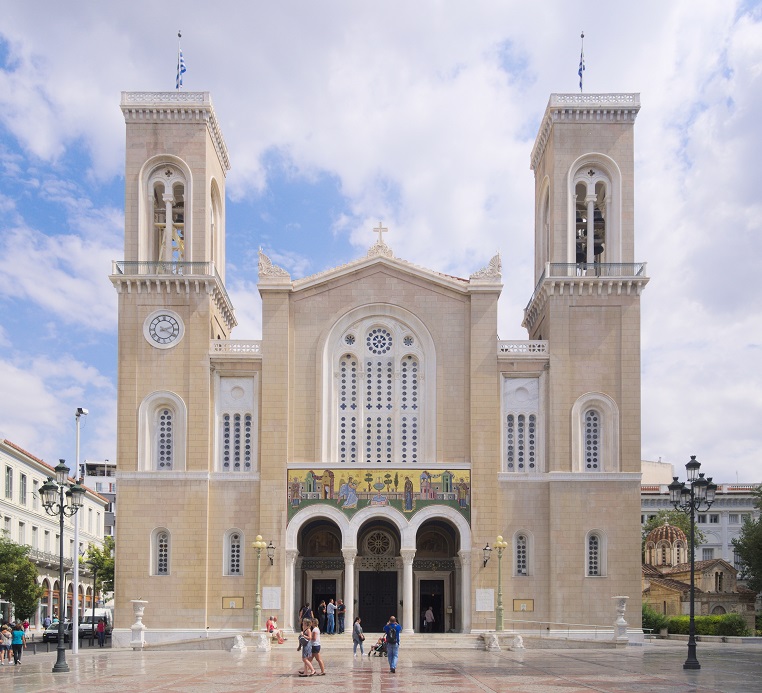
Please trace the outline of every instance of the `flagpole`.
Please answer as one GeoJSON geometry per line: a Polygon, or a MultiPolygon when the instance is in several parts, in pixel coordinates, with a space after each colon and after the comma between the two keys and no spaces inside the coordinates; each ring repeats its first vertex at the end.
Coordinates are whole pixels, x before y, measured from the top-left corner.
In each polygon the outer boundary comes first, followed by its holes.
{"type": "Polygon", "coordinates": [[[583,91],[583,72],[585,71],[584,52],[584,30],[581,34],[581,47],[579,67],[578,71],[580,92],[581,94],[583,91]]]}
{"type": "Polygon", "coordinates": [[[182,86],[181,64],[181,30],[178,30],[178,42],[177,65],[176,90],[181,90],[182,86]]]}

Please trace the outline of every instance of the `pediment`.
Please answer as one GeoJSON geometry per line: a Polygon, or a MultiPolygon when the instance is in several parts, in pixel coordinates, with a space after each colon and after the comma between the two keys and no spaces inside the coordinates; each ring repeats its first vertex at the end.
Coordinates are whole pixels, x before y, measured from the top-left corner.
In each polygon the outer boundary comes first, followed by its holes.
{"type": "Polygon", "coordinates": [[[273,264],[269,257],[259,250],[259,289],[277,288],[286,289],[296,292],[318,287],[323,284],[354,274],[364,269],[376,267],[388,268],[396,273],[405,274],[462,293],[484,290],[500,291],[502,287],[501,278],[501,264],[499,255],[495,255],[485,267],[475,272],[467,279],[441,273],[412,263],[394,256],[391,248],[382,241],[378,241],[373,245],[365,256],[336,267],[293,281],[287,271],[273,264]]]}

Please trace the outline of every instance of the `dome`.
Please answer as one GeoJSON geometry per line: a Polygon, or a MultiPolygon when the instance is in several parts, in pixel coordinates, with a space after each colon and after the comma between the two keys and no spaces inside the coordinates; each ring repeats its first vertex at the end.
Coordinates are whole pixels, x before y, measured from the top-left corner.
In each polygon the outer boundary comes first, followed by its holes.
{"type": "Polygon", "coordinates": [[[681,541],[687,543],[687,538],[683,530],[676,526],[672,525],[665,519],[664,524],[652,530],[646,537],[646,542],[657,544],[662,541],[665,541],[672,545],[677,541],[681,541]]]}

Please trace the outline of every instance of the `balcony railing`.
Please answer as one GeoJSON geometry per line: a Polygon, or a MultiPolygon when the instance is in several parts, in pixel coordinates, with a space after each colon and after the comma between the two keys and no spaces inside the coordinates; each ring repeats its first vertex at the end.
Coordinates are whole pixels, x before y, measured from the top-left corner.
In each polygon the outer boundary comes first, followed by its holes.
{"type": "Polygon", "coordinates": [[[531,298],[524,312],[531,306],[546,280],[557,279],[573,279],[588,280],[618,278],[645,278],[646,268],[646,263],[641,262],[637,263],[546,263],[545,269],[538,282],[531,298]]]}
{"type": "Polygon", "coordinates": [[[261,340],[212,340],[210,343],[210,354],[237,354],[262,355],[262,344],[261,340]]]}
{"type": "Polygon", "coordinates": [[[215,267],[214,262],[178,262],[156,261],[113,261],[113,269],[112,274],[119,275],[144,277],[149,276],[174,277],[210,276],[215,278],[228,304],[232,305],[224,284],[221,279],[215,267]]]}
{"type": "Polygon", "coordinates": [[[500,340],[498,343],[498,353],[511,355],[522,356],[548,355],[549,349],[547,340],[518,340],[514,341],[510,340],[500,340]]]}
{"type": "MultiPolygon", "coordinates": [[[[28,555],[30,560],[37,563],[47,565],[53,565],[57,566],[59,563],[59,558],[58,554],[54,554],[37,549],[31,548],[28,555]]],[[[65,567],[69,568],[73,567],[73,559],[64,557],[63,563],[65,567]]]]}

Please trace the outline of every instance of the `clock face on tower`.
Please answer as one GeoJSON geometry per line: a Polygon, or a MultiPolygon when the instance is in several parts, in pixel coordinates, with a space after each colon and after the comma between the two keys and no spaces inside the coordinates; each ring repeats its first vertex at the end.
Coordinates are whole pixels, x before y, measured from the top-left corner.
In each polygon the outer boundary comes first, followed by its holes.
{"type": "Polygon", "coordinates": [[[151,345],[157,348],[170,348],[176,344],[181,340],[184,333],[184,326],[181,317],[174,312],[167,310],[160,310],[152,313],[147,317],[144,323],[144,336],[151,345]]]}

